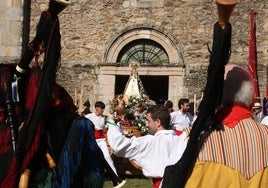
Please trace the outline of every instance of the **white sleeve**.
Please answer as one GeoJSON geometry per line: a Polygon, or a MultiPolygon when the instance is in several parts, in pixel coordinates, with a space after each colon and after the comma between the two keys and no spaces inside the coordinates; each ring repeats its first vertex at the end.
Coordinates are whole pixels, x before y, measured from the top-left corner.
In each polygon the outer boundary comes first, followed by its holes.
{"type": "Polygon", "coordinates": [[[266,116],[262,119],[261,123],[267,126],[268,126],[268,116],[266,116]]]}
{"type": "Polygon", "coordinates": [[[171,112],[173,113],[170,113],[170,125],[174,125],[175,121],[175,116],[176,116],[175,112],[171,112]]]}
{"type": "Polygon", "coordinates": [[[137,158],[138,154],[139,156],[138,148],[137,146],[139,145],[136,137],[134,136],[130,138],[125,137],[123,134],[121,129],[119,125],[118,125],[112,120],[108,120],[107,123],[108,124],[107,139],[110,146],[116,155],[120,157],[131,158],[129,159],[137,158]]]}

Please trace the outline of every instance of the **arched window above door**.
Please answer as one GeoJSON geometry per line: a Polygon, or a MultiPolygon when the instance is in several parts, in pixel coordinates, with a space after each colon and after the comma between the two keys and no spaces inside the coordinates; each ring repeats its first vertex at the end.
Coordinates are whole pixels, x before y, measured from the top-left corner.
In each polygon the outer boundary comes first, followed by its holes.
{"type": "Polygon", "coordinates": [[[183,67],[184,63],[181,52],[179,46],[178,41],[171,36],[171,35],[155,29],[153,28],[138,27],[126,31],[117,36],[108,44],[105,52],[103,61],[106,65],[110,64],[114,64],[127,65],[127,63],[132,61],[133,57],[137,62],[136,58],[138,58],[138,62],[142,65],[158,65],[175,66],[179,66],[183,67]]]}
{"type": "Polygon", "coordinates": [[[165,50],[161,45],[156,42],[152,40],[146,39],[139,39],[131,42],[124,46],[122,50],[120,52],[116,61],[121,63],[119,64],[128,65],[132,62],[138,62],[142,65],[146,66],[147,65],[151,66],[154,65],[162,65],[167,64],[169,63],[169,59],[167,54],[165,50]]]}

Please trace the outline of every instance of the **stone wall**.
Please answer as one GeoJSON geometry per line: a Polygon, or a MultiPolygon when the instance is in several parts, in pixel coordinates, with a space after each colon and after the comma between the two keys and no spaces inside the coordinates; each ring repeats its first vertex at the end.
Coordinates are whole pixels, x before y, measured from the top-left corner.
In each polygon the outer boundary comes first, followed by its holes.
{"type": "MultiPolygon", "coordinates": [[[[74,96],[74,88],[83,85],[84,89],[83,102],[87,99],[94,101],[101,98],[97,91],[99,82],[98,77],[99,71],[102,64],[108,64],[112,62],[104,62],[106,52],[113,41],[116,38],[126,31],[138,27],[154,28],[172,38],[174,43],[181,54],[183,60],[185,73],[183,83],[185,88],[187,88],[189,98],[192,99],[195,93],[200,100],[206,80],[206,71],[208,64],[209,54],[207,46],[212,47],[212,38],[213,26],[217,18],[217,11],[216,6],[213,0],[116,0],[74,0],[73,4],[65,9],[59,16],[61,25],[62,43],[62,58],[61,66],[57,78],[59,83],[66,87],[69,92],[74,96]]],[[[258,72],[261,98],[265,95],[267,80],[268,40],[268,7],[266,0],[240,0],[232,15],[230,21],[233,27],[232,52],[230,63],[234,63],[246,67],[248,60],[249,28],[249,12],[251,8],[255,8],[256,16],[257,59],[258,67],[258,72]]],[[[35,35],[35,28],[41,12],[47,8],[48,0],[32,0],[30,30],[30,39],[35,35]]],[[[16,37],[18,42],[20,25],[17,25],[17,31],[13,33],[16,37]]],[[[17,46],[17,52],[9,57],[18,57],[19,48],[17,46]]],[[[0,46],[9,46],[1,39],[0,46]]],[[[1,19],[1,24],[5,23],[5,20],[1,19]]],[[[21,15],[19,7],[17,14],[21,15]]],[[[5,9],[0,9],[1,14],[5,9]]],[[[3,26],[0,31],[4,31],[3,26]]]]}
{"type": "Polygon", "coordinates": [[[0,41],[0,59],[1,63],[10,63],[15,61],[20,57],[21,53],[22,31],[22,23],[23,19],[22,14],[22,5],[21,1],[13,0],[1,0],[0,3],[0,30],[1,34],[0,41]]]}

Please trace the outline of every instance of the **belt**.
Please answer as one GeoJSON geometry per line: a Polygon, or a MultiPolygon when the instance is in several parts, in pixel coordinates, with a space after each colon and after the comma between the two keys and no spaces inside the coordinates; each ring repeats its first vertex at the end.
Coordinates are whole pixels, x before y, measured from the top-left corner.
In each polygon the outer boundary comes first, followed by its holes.
{"type": "Polygon", "coordinates": [[[176,134],[177,136],[178,134],[178,136],[182,134],[183,131],[177,130],[175,130],[176,134]]]}
{"type": "Polygon", "coordinates": [[[162,178],[152,178],[153,184],[153,188],[159,188],[160,184],[161,184],[162,178]]]}
{"type": "Polygon", "coordinates": [[[104,131],[102,130],[96,130],[95,129],[94,134],[95,139],[98,139],[105,138],[104,131]]]}

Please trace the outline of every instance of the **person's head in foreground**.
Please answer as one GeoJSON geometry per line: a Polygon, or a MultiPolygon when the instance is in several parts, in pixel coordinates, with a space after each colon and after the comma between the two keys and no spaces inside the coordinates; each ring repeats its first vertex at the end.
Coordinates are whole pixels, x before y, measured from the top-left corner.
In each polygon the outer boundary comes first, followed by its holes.
{"type": "Polygon", "coordinates": [[[236,65],[226,65],[225,67],[224,84],[222,100],[222,105],[223,107],[227,106],[240,105],[247,107],[249,109],[251,109],[254,103],[254,90],[253,79],[251,75],[250,75],[248,71],[241,67],[236,65]]]}
{"type": "Polygon", "coordinates": [[[168,108],[162,105],[155,105],[148,108],[146,116],[146,125],[149,129],[151,134],[155,134],[157,131],[162,130],[170,129],[170,124],[169,126],[170,120],[170,112],[169,114],[168,108]]]}

